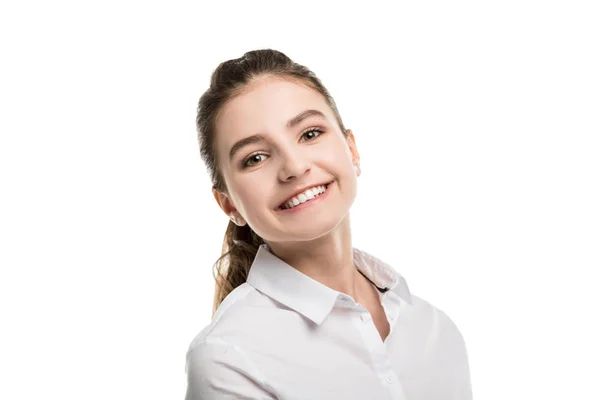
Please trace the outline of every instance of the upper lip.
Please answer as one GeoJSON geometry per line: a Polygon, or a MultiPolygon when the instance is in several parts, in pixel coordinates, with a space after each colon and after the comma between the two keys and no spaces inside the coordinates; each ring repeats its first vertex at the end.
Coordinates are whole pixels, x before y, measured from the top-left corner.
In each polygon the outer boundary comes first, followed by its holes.
{"type": "Polygon", "coordinates": [[[296,190],[296,191],[286,197],[285,198],[277,207],[278,208],[282,206],[290,199],[304,192],[308,189],[320,186],[324,186],[328,185],[333,181],[329,181],[327,182],[312,184],[304,187],[304,188],[296,190]]]}

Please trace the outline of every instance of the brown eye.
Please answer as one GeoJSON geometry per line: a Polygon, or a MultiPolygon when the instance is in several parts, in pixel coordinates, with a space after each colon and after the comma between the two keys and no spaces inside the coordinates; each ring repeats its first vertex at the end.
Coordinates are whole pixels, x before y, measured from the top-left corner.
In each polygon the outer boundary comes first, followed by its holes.
{"type": "Polygon", "coordinates": [[[314,139],[323,133],[322,129],[314,128],[307,131],[302,134],[302,137],[309,141],[314,139]]]}
{"type": "Polygon", "coordinates": [[[244,160],[243,164],[243,168],[244,168],[256,165],[259,163],[263,160],[261,157],[266,157],[266,155],[261,153],[255,153],[244,160]]]}

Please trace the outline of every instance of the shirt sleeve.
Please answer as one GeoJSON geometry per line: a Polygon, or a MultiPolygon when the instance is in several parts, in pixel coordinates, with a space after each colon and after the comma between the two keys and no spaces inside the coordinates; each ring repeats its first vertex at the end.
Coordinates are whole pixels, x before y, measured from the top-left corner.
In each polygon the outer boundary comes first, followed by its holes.
{"type": "Polygon", "coordinates": [[[251,400],[278,399],[272,393],[263,376],[245,357],[242,350],[223,341],[212,343],[205,343],[197,345],[187,353],[186,360],[187,387],[185,400],[229,400],[240,399],[251,400]]]}

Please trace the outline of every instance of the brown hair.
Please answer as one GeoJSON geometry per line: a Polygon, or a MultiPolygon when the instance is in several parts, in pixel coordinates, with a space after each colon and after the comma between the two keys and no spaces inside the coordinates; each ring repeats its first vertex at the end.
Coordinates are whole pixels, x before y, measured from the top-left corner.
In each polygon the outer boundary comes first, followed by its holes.
{"type": "MultiPolygon", "coordinates": [[[[226,192],[227,188],[219,168],[218,155],[215,146],[216,123],[219,113],[227,102],[239,95],[256,79],[269,76],[291,80],[320,92],[333,112],[343,135],[347,134],[333,98],[315,74],[306,67],[294,62],[282,52],[270,49],[247,51],[243,56],[223,62],[216,68],[211,77],[210,86],[201,96],[198,105],[196,123],[201,156],[208,170],[214,189],[226,192]]],[[[213,271],[215,282],[215,293],[213,307],[213,316],[224,298],[237,287],[246,281],[249,270],[260,245],[265,242],[247,224],[241,227],[229,220],[224,238],[221,257],[216,261],[213,271]]]]}

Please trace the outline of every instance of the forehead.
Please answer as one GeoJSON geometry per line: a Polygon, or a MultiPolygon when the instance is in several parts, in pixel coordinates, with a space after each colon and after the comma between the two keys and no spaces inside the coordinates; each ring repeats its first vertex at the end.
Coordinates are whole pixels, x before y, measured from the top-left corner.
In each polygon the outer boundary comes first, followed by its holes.
{"type": "Polygon", "coordinates": [[[292,81],[268,77],[252,82],[248,88],[227,103],[220,112],[216,122],[217,139],[223,146],[227,146],[242,138],[260,133],[266,135],[284,131],[287,121],[306,109],[315,109],[324,113],[331,124],[336,120],[333,113],[322,95],[313,89],[292,81]]]}

